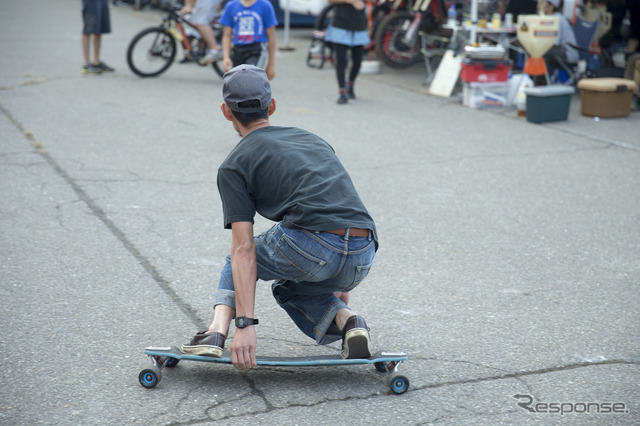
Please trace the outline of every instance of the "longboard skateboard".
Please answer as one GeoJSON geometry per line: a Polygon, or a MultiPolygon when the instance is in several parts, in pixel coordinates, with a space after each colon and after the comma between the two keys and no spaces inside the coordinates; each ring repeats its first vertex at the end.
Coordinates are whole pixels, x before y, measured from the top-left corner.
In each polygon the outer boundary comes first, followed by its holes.
{"type": "MultiPolygon", "coordinates": [[[[398,365],[407,359],[407,355],[403,353],[396,353],[382,352],[363,359],[342,359],[339,354],[333,355],[290,357],[280,357],[256,356],[256,362],[258,366],[288,367],[306,367],[373,364],[377,371],[387,374],[387,383],[391,391],[396,394],[401,394],[407,391],[409,387],[409,382],[408,378],[398,373],[398,365]]],[[[227,364],[232,364],[230,353],[224,353],[222,357],[218,357],[184,354],[176,347],[146,347],[144,353],[150,357],[153,363],[153,367],[142,370],[139,374],[139,383],[146,388],[153,388],[159,383],[162,377],[162,369],[175,367],[182,360],[227,364]]]]}

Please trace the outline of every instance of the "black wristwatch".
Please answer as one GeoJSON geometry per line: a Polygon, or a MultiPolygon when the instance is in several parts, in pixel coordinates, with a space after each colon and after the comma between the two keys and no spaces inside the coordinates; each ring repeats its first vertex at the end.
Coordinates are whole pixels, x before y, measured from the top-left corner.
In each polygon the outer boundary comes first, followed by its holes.
{"type": "Polygon", "coordinates": [[[258,321],[260,320],[252,318],[248,318],[244,316],[240,316],[235,319],[235,324],[237,328],[244,328],[250,325],[256,325],[260,322],[258,321]]]}

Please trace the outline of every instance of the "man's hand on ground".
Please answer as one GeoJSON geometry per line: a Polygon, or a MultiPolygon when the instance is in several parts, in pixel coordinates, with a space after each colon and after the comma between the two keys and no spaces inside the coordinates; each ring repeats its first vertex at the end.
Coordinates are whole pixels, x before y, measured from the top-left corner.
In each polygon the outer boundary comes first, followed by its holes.
{"type": "Polygon", "coordinates": [[[236,329],[231,348],[231,358],[234,366],[239,369],[248,369],[256,367],[255,351],[257,343],[257,338],[254,326],[250,326],[240,329],[236,329]]]}

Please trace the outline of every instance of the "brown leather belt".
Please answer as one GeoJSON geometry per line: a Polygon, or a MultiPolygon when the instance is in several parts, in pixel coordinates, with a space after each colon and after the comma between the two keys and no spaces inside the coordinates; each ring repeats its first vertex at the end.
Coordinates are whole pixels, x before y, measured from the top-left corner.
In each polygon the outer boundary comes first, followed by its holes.
{"type": "MultiPolygon", "coordinates": [[[[366,229],[352,228],[348,228],[350,229],[349,235],[352,237],[368,237],[370,232],[370,230],[366,229]]],[[[327,232],[338,235],[344,236],[346,233],[346,228],[342,228],[344,229],[330,230],[325,232],[327,232]]]]}

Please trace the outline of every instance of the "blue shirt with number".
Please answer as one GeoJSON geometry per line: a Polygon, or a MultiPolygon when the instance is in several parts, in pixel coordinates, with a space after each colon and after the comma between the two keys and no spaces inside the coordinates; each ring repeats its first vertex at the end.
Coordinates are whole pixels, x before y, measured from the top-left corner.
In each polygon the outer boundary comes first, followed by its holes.
{"type": "Polygon", "coordinates": [[[278,24],[272,4],[267,0],[258,0],[249,7],[243,6],[240,0],[234,0],[226,6],[220,21],[222,25],[232,28],[232,41],[234,45],[243,45],[257,43],[265,43],[268,41],[266,33],[266,29],[270,28],[278,24]]]}

